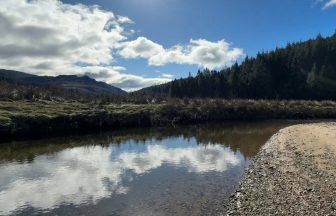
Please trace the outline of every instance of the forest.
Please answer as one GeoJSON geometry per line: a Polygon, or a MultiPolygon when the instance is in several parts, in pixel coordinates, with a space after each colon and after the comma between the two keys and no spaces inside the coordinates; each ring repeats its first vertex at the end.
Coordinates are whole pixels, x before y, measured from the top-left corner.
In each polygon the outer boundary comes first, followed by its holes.
{"type": "Polygon", "coordinates": [[[146,88],[133,94],[144,97],[150,95],[155,97],[190,98],[214,98],[237,99],[292,99],[315,100],[336,100],[336,33],[329,37],[324,37],[320,35],[313,39],[304,42],[288,43],[285,48],[277,48],[272,51],[259,52],[255,57],[246,57],[241,64],[236,63],[230,67],[219,71],[206,69],[198,71],[195,77],[190,76],[186,78],[177,79],[169,83],[146,88]]]}

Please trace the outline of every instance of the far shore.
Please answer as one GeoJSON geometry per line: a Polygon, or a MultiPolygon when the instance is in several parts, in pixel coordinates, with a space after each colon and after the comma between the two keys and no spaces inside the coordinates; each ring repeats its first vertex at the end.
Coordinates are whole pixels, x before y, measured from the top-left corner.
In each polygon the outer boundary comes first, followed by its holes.
{"type": "Polygon", "coordinates": [[[10,139],[20,137],[48,136],[55,134],[67,134],[75,132],[90,131],[90,132],[123,128],[141,127],[171,126],[212,122],[219,122],[237,120],[292,119],[332,119],[336,118],[336,101],[297,101],[293,100],[283,101],[255,100],[232,100],[210,99],[176,99],[157,103],[152,101],[145,104],[127,103],[122,104],[102,103],[95,103],[71,101],[0,101],[0,139],[10,139]]]}
{"type": "Polygon", "coordinates": [[[326,123],[304,124],[289,127],[281,130],[270,139],[255,158],[253,163],[246,172],[245,176],[236,192],[232,197],[228,208],[227,215],[336,215],[336,202],[335,198],[336,190],[336,122],[326,123]]]}

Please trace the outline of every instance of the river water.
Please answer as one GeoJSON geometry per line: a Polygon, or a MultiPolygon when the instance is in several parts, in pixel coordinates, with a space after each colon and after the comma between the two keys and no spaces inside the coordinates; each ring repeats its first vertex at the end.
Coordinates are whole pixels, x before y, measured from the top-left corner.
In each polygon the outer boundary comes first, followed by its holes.
{"type": "Polygon", "coordinates": [[[225,212],[225,206],[230,196],[238,185],[245,170],[262,145],[276,132],[283,127],[296,123],[292,121],[267,121],[265,122],[241,122],[197,125],[172,128],[140,129],[124,130],[93,135],[86,135],[6,143],[0,144],[0,215],[137,215],[142,216],[159,215],[215,215],[225,212]]]}

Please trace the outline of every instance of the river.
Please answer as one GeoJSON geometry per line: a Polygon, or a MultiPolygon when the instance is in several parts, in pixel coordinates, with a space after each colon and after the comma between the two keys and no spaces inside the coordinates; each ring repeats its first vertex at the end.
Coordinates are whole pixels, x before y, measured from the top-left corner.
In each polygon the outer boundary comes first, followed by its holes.
{"type": "Polygon", "coordinates": [[[92,135],[81,135],[24,141],[16,141],[0,144],[0,215],[135,215],[139,216],[160,215],[215,215],[221,212],[225,212],[225,206],[231,194],[235,191],[244,172],[262,145],[279,129],[298,122],[292,121],[265,121],[261,122],[238,122],[215,124],[208,124],[168,128],[129,129],[92,135]]]}

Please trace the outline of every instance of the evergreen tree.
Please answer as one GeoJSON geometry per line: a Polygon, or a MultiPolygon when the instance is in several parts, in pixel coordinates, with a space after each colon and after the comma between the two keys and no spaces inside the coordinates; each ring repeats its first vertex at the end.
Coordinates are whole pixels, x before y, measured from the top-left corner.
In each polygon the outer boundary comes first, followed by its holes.
{"type": "Polygon", "coordinates": [[[331,99],[336,100],[336,34],[325,38],[319,35],[314,39],[304,42],[290,43],[284,48],[277,48],[273,51],[259,53],[253,58],[247,57],[239,66],[236,62],[232,67],[224,69],[220,71],[210,71],[209,69],[199,70],[196,76],[183,79],[175,80],[169,83],[148,88],[141,91],[150,92],[154,95],[158,93],[173,97],[180,97],[203,98],[210,97],[253,99],[315,99],[319,100],[326,99],[331,99]]]}

